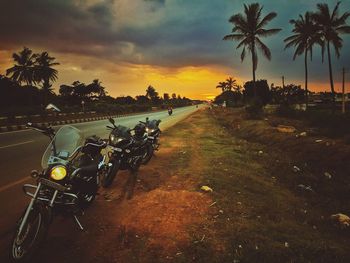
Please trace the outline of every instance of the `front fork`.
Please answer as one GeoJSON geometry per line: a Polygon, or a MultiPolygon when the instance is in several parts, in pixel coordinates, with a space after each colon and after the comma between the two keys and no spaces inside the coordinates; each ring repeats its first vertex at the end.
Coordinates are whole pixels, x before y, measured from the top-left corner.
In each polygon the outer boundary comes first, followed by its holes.
{"type": "MultiPolygon", "coordinates": [[[[41,182],[39,182],[35,192],[26,210],[22,220],[19,228],[18,235],[20,236],[27,221],[29,216],[30,212],[32,209],[39,193],[40,192],[41,184],[42,186],[41,182]]],[[[55,200],[57,196],[58,192],[56,189],[49,203],[50,208],[52,208],[55,200]]]]}
{"type": "Polygon", "coordinates": [[[30,203],[27,208],[20,225],[18,233],[18,236],[20,236],[23,230],[23,228],[28,218],[30,211],[31,211],[35,201],[39,193],[41,185],[40,181],[39,183],[33,197],[31,199],[30,203]]]}
{"type": "MultiPolygon", "coordinates": [[[[17,236],[20,236],[27,221],[31,210],[32,210],[34,204],[40,191],[41,185],[42,185],[41,182],[39,182],[36,190],[26,210],[20,225],[17,236]]],[[[58,193],[58,190],[55,190],[51,199],[49,203],[49,207],[52,209],[58,193]]],[[[73,217],[75,221],[78,225],[81,230],[85,230],[84,229],[77,216],[75,215],[73,215],[73,217]]],[[[49,213],[50,219],[51,222],[51,213],[49,213]]]]}
{"type": "Polygon", "coordinates": [[[152,143],[152,146],[155,151],[158,151],[159,150],[159,146],[160,146],[158,138],[155,138],[152,143]]]}

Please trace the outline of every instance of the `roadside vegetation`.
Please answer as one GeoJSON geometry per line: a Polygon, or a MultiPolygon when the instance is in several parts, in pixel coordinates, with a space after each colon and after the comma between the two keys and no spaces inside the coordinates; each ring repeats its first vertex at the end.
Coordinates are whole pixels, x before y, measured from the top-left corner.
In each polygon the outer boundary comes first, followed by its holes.
{"type": "Polygon", "coordinates": [[[294,48],[293,61],[299,56],[304,56],[305,78],[304,87],[290,83],[285,85],[283,77],[283,86],[276,86],[264,79],[256,80],[257,58],[257,52],[259,48],[264,56],[270,60],[272,56],[268,47],[261,42],[260,38],[269,36],[278,33],[280,29],[265,29],[264,27],[278,15],[272,11],[265,16],[262,15],[264,9],[258,4],[244,5],[244,12],[233,15],[228,21],[233,24],[232,33],[225,36],[224,40],[238,41],[237,49],[242,47],[241,60],[245,58],[247,50],[252,55],[253,80],[245,82],[241,88],[232,77],[225,81],[219,82],[216,88],[221,88],[223,92],[214,99],[215,104],[230,107],[237,107],[244,106],[251,119],[260,119],[264,117],[264,113],[274,111],[280,116],[302,120],[308,125],[321,128],[324,133],[331,136],[345,136],[350,130],[350,115],[344,113],[350,110],[350,106],[341,103],[349,98],[349,94],[335,93],[332,66],[332,52],[339,58],[343,42],[341,35],[350,33],[350,27],[346,22],[350,16],[350,12],[341,13],[339,1],[332,9],[326,4],[317,4],[315,11],[307,11],[296,19],[289,20],[293,27],[291,36],[285,39],[286,48],[294,48]],[[326,52],[329,71],[330,92],[311,92],[308,87],[309,75],[308,61],[312,59],[315,46],[321,51],[322,63],[326,52]],[[235,85],[231,86],[232,81],[235,85]]]}
{"type": "Polygon", "coordinates": [[[174,93],[172,94],[164,93],[162,97],[153,86],[149,85],[145,91],[145,95],[139,95],[134,98],[130,96],[114,97],[108,95],[108,90],[99,79],[95,79],[90,83],[86,84],[79,81],[75,81],[71,84],[61,84],[57,93],[53,88],[53,83],[58,80],[59,72],[54,68],[59,64],[54,57],[50,56],[47,52],[35,53],[30,49],[24,46],[23,50],[13,54],[14,66],[6,70],[6,76],[0,74],[0,90],[5,96],[0,96],[0,115],[9,117],[9,121],[16,115],[30,115],[39,114],[44,115],[48,113],[44,110],[48,103],[52,103],[58,107],[62,112],[89,112],[93,111],[98,113],[113,114],[128,113],[152,110],[152,107],[165,108],[169,106],[176,107],[186,106],[192,104],[191,100],[174,93]]]}

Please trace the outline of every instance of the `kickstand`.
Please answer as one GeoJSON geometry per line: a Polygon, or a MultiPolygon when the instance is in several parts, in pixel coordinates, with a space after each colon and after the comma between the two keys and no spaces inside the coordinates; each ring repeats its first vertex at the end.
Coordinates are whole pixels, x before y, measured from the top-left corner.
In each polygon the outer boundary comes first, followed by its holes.
{"type": "Polygon", "coordinates": [[[84,229],[77,216],[75,215],[73,215],[73,217],[75,221],[79,227],[82,232],[84,229]]]}

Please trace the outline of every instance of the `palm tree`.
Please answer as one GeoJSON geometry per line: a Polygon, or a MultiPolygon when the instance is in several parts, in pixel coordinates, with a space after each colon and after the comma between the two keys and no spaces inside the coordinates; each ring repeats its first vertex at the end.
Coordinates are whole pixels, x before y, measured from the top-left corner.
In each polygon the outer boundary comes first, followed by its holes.
{"type": "Polygon", "coordinates": [[[20,84],[22,83],[26,83],[28,85],[32,85],[32,83],[36,81],[34,81],[34,70],[35,54],[33,54],[32,50],[24,46],[23,50],[18,53],[13,53],[12,57],[15,63],[15,64],[12,68],[7,69],[6,74],[11,79],[15,81],[20,84]]]}
{"type": "Polygon", "coordinates": [[[224,36],[223,40],[233,40],[240,41],[236,48],[244,47],[241,56],[241,61],[243,61],[245,57],[246,53],[246,48],[251,53],[252,59],[252,66],[254,92],[255,96],[257,95],[255,85],[256,78],[255,76],[255,72],[257,68],[258,61],[257,52],[257,47],[261,50],[264,56],[269,60],[271,59],[271,52],[267,46],[261,41],[259,37],[264,37],[272,35],[280,31],[282,29],[265,29],[264,27],[273,19],[278,15],[274,12],[271,12],[262,18],[261,14],[263,7],[256,3],[248,5],[248,6],[244,4],[244,15],[239,13],[232,16],[228,21],[234,25],[232,30],[232,34],[224,36]]]}
{"type": "MultiPolygon", "coordinates": [[[[350,15],[350,13],[346,12],[340,16],[339,12],[339,8],[340,2],[338,2],[331,13],[329,9],[328,4],[323,3],[321,4],[317,4],[318,11],[312,15],[313,20],[319,25],[321,29],[320,31],[323,37],[324,44],[327,48],[327,52],[329,71],[330,84],[331,88],[333,105],[333,111],[335,106],[335,95],[332,68],[331,53],[330,49],[331,44],[333,45],[336,55],[339,59],[340,54],[340,50],[343,45],[343,41],[339,34],[346,33],[350,33],[350,26],[346,25],[346,21],[350,15]]],[[[322,59],[323,57],[324,49],[322,49],[322,59]]]]}
{"type": "Polygon", "coordinates": [[[94,79],[92,83],[86,86],[87,89],[89,90],[90,94],[96,94],[98,98],[99,96],[100,98],[106,96],[105,86],[104,88],[101,84],[103,83],[98,79],[94,79]]]}
{"type": "Polygon", "coordinates": [[[226,79],[226,89],[228,90],[232,90],[237,88],[237,85],[236,80],[231,77],[230,77],[226,79]]]}
{"type": "Polygon", "coordinates": [[[221,88],[222,90],[223,93],[225,91],[227,87],[227,83],[225,82],[219,82],[217,86],[215,87],[217,88],[221,88]]]}
{"type": "Polygon", "coordinates": [[[308,64],[307,62],[308,58],[308,54],[310,54],[310,58],[312,61],[312,48],[316,43],[323,47],[322,36],[319,32],[319,26],[315,24],[311,18],[311,14],[307,11],[303,16],[299,14],[299,19],[295,20],[290,20],[290,22],[294,27],[292,31],[294,34],[286,38],[284,41],[286,44],[285,48],[295,47],[295,52],[293,56],[293,60],[295,60],[297,56],[304,54],[305,78],[305,88],[306,108],[308,104],[308,64]]]}
{"type": "Polygon", "coordinates": [[[60,64],[58,62],[54,62],[55,58],[54,57],[50,57],[48,53],[47,52],[43,52],[41,53],[36,56],[34,73],[36,82],[42,82],[42,89],[45,91],[49,91],[52,85],[50,82],[53,82],[57,80],[58,71],[52,67],[60,64]]]}
{"type": "Polygon", "coordinates": [[[52,93],[52,84],[50,84],[56,80],[57,80],[58,71],[52,67],[60,64],[56,62],[54,57],[50,57],[48,53],[46,52],[42,52],[41,54],[37,54],[35,58],[34,74],[34,78],[35,82],[40,83],[42,83],[43,97],[43,104],[46,105],[49,93],[52,93]]]}

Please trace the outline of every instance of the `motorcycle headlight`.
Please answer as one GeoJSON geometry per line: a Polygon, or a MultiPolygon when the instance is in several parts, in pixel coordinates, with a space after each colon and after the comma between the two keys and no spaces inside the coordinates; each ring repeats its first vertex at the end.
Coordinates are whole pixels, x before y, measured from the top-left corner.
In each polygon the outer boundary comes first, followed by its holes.
{"type": "Polygon", "coordinates": [[[65,167],[60,165],[61,166],[57,166],[53,167],[50,173],[50,177],[55,180],[61,180],[65,178],[67,174],[67,171],[65,167]]]}
{"type": "Polygon", "coordinates": [[[118,143],[124,139],[119,137],[118,137],[112,134],[110,136],[110,142],[114,143],[118,143]]]}

